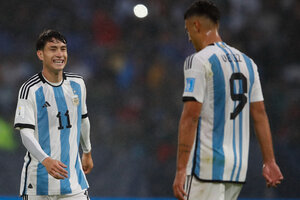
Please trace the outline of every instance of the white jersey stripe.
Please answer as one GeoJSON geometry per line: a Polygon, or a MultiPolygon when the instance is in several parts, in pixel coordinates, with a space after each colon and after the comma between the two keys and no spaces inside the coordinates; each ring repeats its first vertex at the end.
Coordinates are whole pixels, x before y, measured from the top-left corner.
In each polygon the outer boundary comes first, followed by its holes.
{"type": "Polygon", "coordinates": [[[251,101],[252,88],[254,81],[254,73],[252,64],[250,59],[244,54],[242,54],[248,70],[249,74],[250,83],[249,92],[248,99],[249,97],[249,106],[251,101]]]}

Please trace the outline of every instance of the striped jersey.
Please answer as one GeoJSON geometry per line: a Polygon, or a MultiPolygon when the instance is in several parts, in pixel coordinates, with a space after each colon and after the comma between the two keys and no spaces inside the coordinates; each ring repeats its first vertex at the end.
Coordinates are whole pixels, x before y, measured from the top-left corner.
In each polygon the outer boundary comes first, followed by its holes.
{"type": "Polygon", "coordinates": [[[56,179],[49,175],[45,167],[33,156],[28,151],[25,156],[21,178],[20,195],[56,195],[76,193],[88,188],[88,183],[82,168],[79,151],[81,123],[82,118],[87,117],[86,96],[86,89],[82,77],[74,74],[64,72],[62,83],[57,86],[52,85],[39,73],[33,76],[22,85],[19,91],[18,100],[14,125],[15,129],[26,128],[34,129],[34,135],[45,153],[54,159],[59,160],[67,166],[68,178],[61,180],[56,179]]]}
{"type": "Polygon", "coordinates": [[[251,102],[263,101],[263,96],[256,64],[248,57],[236,49],[222,42],[218,42],[208,46],[202,50],[186,58],[184,66],[185,86],[183,97],[183,101],[195,100],[202,103],[202,108],[199,118],[196,136],[193,148],[189,160],[187,170],[187,174],[193,174],[201,180],[205,181],[228,182],[245,182],[248,162],[249,142],[249,111],[251,102]]]}

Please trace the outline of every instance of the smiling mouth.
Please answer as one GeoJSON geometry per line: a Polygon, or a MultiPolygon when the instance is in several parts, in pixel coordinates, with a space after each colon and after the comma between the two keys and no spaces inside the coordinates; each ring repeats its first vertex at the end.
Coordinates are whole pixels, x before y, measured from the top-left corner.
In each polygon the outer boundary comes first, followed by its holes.
{"type": "Polygon", "coordinates": [[[57,64],[63,64],[64,62],[64,60],[54,60],[53,62],[57,64]]]}

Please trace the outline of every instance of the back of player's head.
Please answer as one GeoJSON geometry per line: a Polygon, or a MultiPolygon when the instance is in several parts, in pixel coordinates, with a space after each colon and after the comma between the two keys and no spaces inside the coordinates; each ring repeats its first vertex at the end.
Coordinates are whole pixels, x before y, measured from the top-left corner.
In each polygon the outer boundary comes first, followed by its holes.
{"type": "Polygon", "coordinates": [[[54,38],[64,43],[64,44],[68,44],[67,43],[65,36],[61,34],[61,33],[55,30],[49,29],[47,30],[45,30],[40,34],[36,43],[36,50],[42,50],[46,44],[48,42],[52,41],[53,37],[54,38]]]}
{"type": "Polygon", "coordinates": [[[188,8],[184,14],[184,18],[185,20],[191,17],[196,16],[203,16],[207,17],[215,24],[219,24],[220,16],[220,12],[216,5],[213,2],[205,0],[202,0],[194,2],[189,8],[188,8]]]}

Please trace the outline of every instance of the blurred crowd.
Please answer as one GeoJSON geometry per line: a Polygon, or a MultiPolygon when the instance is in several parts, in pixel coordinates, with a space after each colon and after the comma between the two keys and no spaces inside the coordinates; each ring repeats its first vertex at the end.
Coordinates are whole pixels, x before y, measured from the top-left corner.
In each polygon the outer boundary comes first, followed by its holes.
{"type": "MultiPolygon", "coordinates": [[[[185,57],[194,52],[192,45],[188,41],[184,28],[183,12],[194,1],[188,0],[128,0],[116,1],[93,0],[43,1],[36,0],[26,1],[0,1],[0,154],[1,158],[0,169],[0,195],[17,195],[21,170],[25,151],[17,131],[12,130],[18,91],[23,82],[42,69],[35,52],[35,42],[41,30],[55,28],[67,36],[69,60],[65,71],[79,73],[84,77],[88,91],[87,102],[91,124],[91,132],[92,150],[95,167],[93,171],[88,177],[91,196],[140,196],[145,197],[172,196],[172,183],[175,171],[177,135],[177,129],[182,107],[181,97],[183,90],[183,64],[185,57]],[[144,3],[149,8],[149,15],[142,19],[135,17],[132,10],[136,3],[144,3]]],[[[261,157],[255,137],[251,138],[248,182],[241,193],[243,197],[300,197],[300,191],[294,189],[300,178],[298,162],[300,153],[300,88],[299,32],[300,28],[300,0],[215,0],[221,11],[220,34],[224,41],[249,55],[258,65],[268,114],[270,119],[276,155],[286,180],[276,189],[265,189],[264,181],[261,175],[261,157]]]]}

